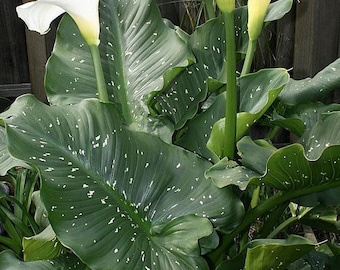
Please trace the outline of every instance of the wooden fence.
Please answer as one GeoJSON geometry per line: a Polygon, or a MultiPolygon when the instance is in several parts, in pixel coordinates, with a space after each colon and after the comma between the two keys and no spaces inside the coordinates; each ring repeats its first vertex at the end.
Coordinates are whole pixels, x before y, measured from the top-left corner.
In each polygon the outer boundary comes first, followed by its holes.
{"type": "MultiPolygon", "coordinates": [[[[266,64],[270,66],[274,65],[293,69],[292,76],[297,79],[313,76],[317,72],[340,56],[340,0],[299,0],[294,6],[290,13],[277,23],[272,25],[269,30],[274,58],[270,58],[266,64]]],[[[1,35],[0,42],[0,97],[14,98],[21,94],[31,92],[43,101],[47,100],[44,93],[43,81],[45,64],[53,46],[55,31],[45,36],[41,36],[36,33],[28,31],[21,20],[17,18],[15,7],[28,0],[0,0],[0,31],[1,35]]],[[[190,8],[190,3],[200,3],[195,1],[158,0],[162,14],[177,24],[181,22],[186,13],[186,9],[190,8]]],[[[335,102],[339,102],[339,91],[335,91],[330,99],[335,102]]],[[[267,61],[265,56],[262,61],[267,61]]]]}

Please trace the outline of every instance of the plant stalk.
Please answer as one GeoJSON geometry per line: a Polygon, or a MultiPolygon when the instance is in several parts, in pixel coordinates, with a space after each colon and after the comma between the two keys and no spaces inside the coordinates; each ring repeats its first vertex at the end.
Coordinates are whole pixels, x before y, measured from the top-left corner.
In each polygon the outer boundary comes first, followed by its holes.
{"type": "Polygon", "coordinates": [[[98,46],[94,45],[89,45],[94,65],[96,80],[98,94],[98,98],[101,102],[108,103],[109,101],[106,85],[103,72],[99,50],[98,46]]]}
{"type": "Polygon", "coordinates": [[[338,186],[337,181],[325,184],[320,189],[320,186],[313,186],[309,188],[301,189],[293,191],[286,193],[279,192],[273,196],[259,204],[258,206],[251,210],[247,213],[242,221],[235,230],[228,234],[225,234],[222,241],[220,246],[216,250],[210,254],[210,258],[212,262],[220,263],[223,259],[224,254],[233,243],[235,237],[240,233],[247,229],[257,218],[262,216],[275,207],[287,202],[295,198],[303,196],[309,194],[329,189],[338,186]]]}
{"type": "Polygon", "coordinates": [[[249,73],[250,71],[254,56],[255,50],[256,50],[257,40],[251,40],[249,39],[247,51],[246,56],[241,73],[241,76],[243,76],[249,73]]]}
{"type": "Polygon", "coordinates": [[[234,14],[234,10],[233,10],[229,12],[223,12],[223,16],[225,25],[226,43],[226,63],[227,69],[226,74],[227,78],[226,93],[226,101],[225,124],[224,149],[223,154],[230,159],[235,159],[236,131],[237,112],[238,102],[237,96],[236,73],[236,58],[235,31],[234,14]]]}
{"type": "Polygon", "coordinates": [[[212,19],[216,17],[215,13],[215,9],[213,4],[213,0],[204,0],[206,10],[207,14],[208,20],[212,19]]]}

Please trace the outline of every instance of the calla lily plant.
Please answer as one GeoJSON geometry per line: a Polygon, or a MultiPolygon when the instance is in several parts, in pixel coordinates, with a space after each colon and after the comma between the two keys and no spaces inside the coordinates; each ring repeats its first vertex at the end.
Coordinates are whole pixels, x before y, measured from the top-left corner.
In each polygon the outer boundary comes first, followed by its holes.
{"type": "Polygon", "coordinates": [[[39,0],[37,1],[29,2],[19,6],[16,9],[19,17],[24,21],[30,30],[38,32],[41,34],[46,34],[49,30],[50,25],[52,21],[65,12],[69,14],[77,25],[82,36],[87,44],[89,45],[92,56],[94,66],[97,85],[98,96],[101,101],[108,102],[108,98],[105,81],[98,48],[100,42],[99,37],[100,32],[99,15],[99,0],[39,0]]]}
{"type": "Polygon", "coordinates": [[[197,269],[204,270],[241,269],[250,270],[303,268],[315,256],[321,260],[310,267],[316,269],[340,260],[338,243],[327,243],[317,249],[314,242],[291,232],[304,225],[339,234],[340,150],[340,104],[314,103],[327,93],[340,88],[340,58],[313,78],[298,81],[289,78],[288,70],[281,68],[267,68],[254,72],[249,72],[253,51],[264,22],[278,20],[290,10],[294,0],[276,0],[268,10],[269,0],[249,0],[249,15],[245,6],[237,7],[235,0],[208,0],[204,2],[219,6],[221,16],[215,17],[213,7],[210,13],[210,19],[188,34],[162,19],[155,0],[38,0],[18,7],[18,13],[30,29],[46,34],[52,20],[64,12],[70,14],[63,17],[57,31],[56,43],[46,67],[45,84],[49,105],[39,101],[29,93],[16,99],[7,111],[0,113],[0,175],[28,164],[32,170],[32,181],[20,173],[15,179],[10,175],[0,182],[10,183],[10,192],[0,191],[0,269],[51,270],[59,269],[142,270],[172,269],[177,270],[197,269]],[[282,128],[300,137],[298,143],[277,147],[271,142],[282,128]],[[263,139],[251,138],[254,123],[268,132],[263,139]],[[241,66],[246,53],[244,67],[240,76],[237,67],[241,66]],[[249,39],[245,37],[249,27],[249,39]]]}
{"type": "Polygon", "coordinates": [[[264,19],[266,15],[270,2],[270,0],[248,0],[248,33],[249,41],[248,48],[241,75],[246,75],[250,70],[251,62],[252,64],[254,54],[256,47],[257,40],[262,30],[263,26],[264,19]]]}

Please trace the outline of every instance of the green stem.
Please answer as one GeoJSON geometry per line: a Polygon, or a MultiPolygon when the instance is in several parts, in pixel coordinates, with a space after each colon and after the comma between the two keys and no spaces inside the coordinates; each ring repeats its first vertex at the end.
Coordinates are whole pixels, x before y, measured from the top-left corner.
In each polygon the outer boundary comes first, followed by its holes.
{"type": "Polygon", "coordinates": [[[234,10],[230,12],[224,12],[223,15],[225,25],[226,41],[226,61],[227,71],[226,102],[225,125],[225,130],[224,152],[223,150],[224,155],[230,159],[234,159],[235,155],[236,133],[237,108],[238,106],[237,94],[236,79],[236,72],[235,33],[234,14],[234,10]]]}
{"type": "Polygon", "coordinates": [[[276,127],[272,127],[267,134],[265,138],[265,140],[272,140],[281,128],[278,126],[274,126],[276,127]]]}
{"type": "Polygon", "coordinates": [[[273,238],[281,231],[285,228],[289,226],[290,224],[294,223],[299,220],[299,217],[295,216],[293,216],[289,218],[282,223],[271,232],[267,237],[268,239],[272,239],[273,238]]]}
{"type": "Polygon", "coordinates": [[[205,4],[205,6],[207,14],[209,20],[214,18],[216,17],[215,13],[215,9],[213,3],[213,1],[211,0],[204,0],[205,4]]]}
{"type": "Polygon", "coordinates": [[[241,76],[243,76],[249,73],[253,61],[255,50],[256,50],[257,40],[249,40],[246,56],[241,73],[241,76]]]}
{"type": "Polygon", "coordinates": [[[94,65],[96,80],[98,95],[99,100],[105,103],[108,103],[109,101],[106,85],[104,77],[99,50],[97,45],[89,45],[94,65]]]}
{"type": "Polygon", "coordinates": [[[293,223],[294,223],[301,219],[312,210],[313,210],[313,207],[303,207],[300,209],[304,209],[298,215],[294,215],[286,220],[282,223],[266,237],[269,238],[273,238],[281,231],[293,223]]]}
{"type": "Polygon", "coordinates": [[[252,209],[256,207],[258,204],[260,193],[260,186],[257,186],[253,191],[251,202],[251,207],[252,209]]]}
{"type": "Polygon", "coordinates": [[[224,235],[221,245],[209,256],[211,261],[219,263],[223,260],[223,255],[233,243],[234,238],[240,233],[247,229],[257,218],[262,216],[275,207],[282,205],[284,203],[288,202],[294,198],[300,197],[311,193],[318,192],[332,188],[338,186],[338,182],[335,181],[322,185],[321,189],[318,185],[307,188],[295,190],[287,193],[278,192],[273,196],[259,204],[258,206],[248,212],[247,213],[242,221],[233,232],[224,235]]]}

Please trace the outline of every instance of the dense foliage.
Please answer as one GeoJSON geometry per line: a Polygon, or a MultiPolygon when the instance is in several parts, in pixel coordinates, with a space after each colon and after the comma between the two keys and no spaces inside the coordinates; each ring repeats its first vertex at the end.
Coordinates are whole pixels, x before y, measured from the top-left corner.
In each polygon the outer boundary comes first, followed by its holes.
{"type": "MultiPolygon", "coordinates": [[[[232,10],[235,36],[235,52],[228,56],[230,33],[226,29],[228,14],[223,13],[199,26],[190,35],[161,17],[155,0],[100,0],[100,40],[99,49],[108,101],[99,100],[92,52],[69,15],[65,14],[58,28],[54,50],[47,64],[45,85],[49,104],[43,104],[30,94],[19,97],[8,110],[2,113],[0,171],[6,178],[0,187],[0,221],[4,230],[0,238],[0,269],[18,269],[17,265],[30,269],[246,269],[314,269],[316,261],[329,267],[338,259],[339,249],[337,243],[330,242],[320,246],[303,236],[295,235],[289,228],[293,224],[311,225],[320,230],[338,233],[337,211],[340,183],[340,104],[323,104],[317,101],[340,86],[340,60],[336,60],[313,78],[297,81],[290,78],[287,70],[280,68],[265,69],[250,73],[243,69],[242,74],[230,71],[231,61],[246,62],[250,53],[247,29],[247,5],[232,10]],[[274,133],[282,128],[298,136],[297,142],[278,149],[271,142],[274,133]],[[226,112],[232,103],[237,105],[235,138],[229,137],[230,117],[226,112]],[[255,122],[269,132],[264,138],[255,140],[249,135],[255,122]],[[237,97],[230,99],[230,76],[235,82],[237,97]],[[225,150],[232,140],[232,153],[225,150]]],[[[264,20],[266,24],[279,19],[291,9],[292,0],[280,0],[270,4],[264,20]]]]}

